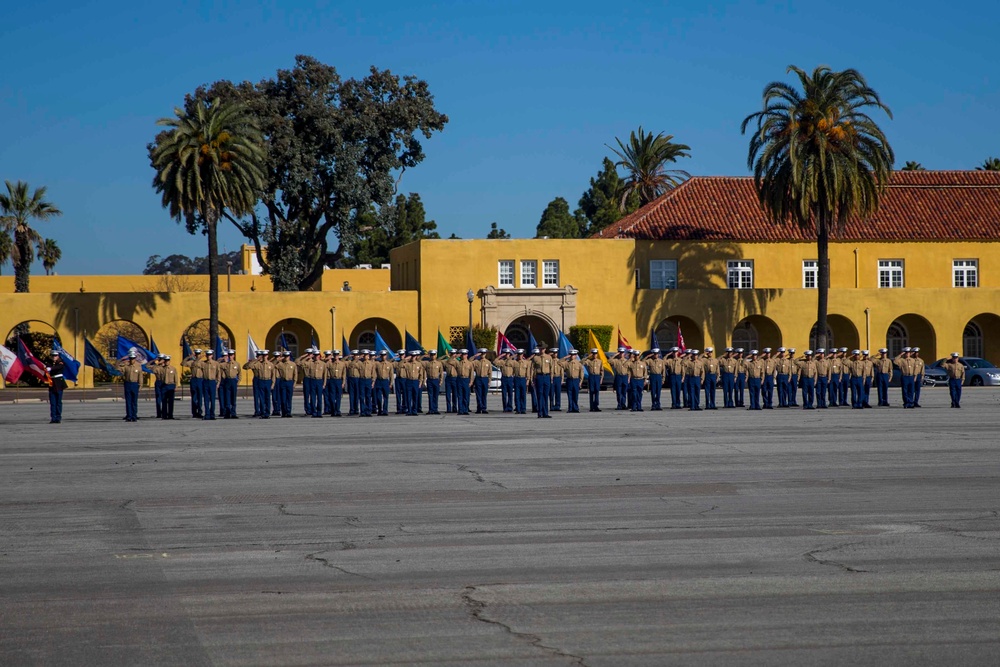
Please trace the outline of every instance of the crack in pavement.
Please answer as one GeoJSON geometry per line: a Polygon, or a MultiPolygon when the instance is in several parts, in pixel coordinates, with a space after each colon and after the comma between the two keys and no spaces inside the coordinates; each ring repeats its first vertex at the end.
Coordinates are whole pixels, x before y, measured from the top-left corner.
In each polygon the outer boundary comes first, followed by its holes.
{"type": "Polygon", "coordinates": [[[863,541],[858,541],[840,544],[832,547],[816,549],[802,555],[809,562],[813,562],[822,565],[828,565],[836,567],[850,573],[868,573],[869,571],[852,567],[840,562],[818,558],[816,554],[835,551],[851,546],[863,544],[863,541]]]}
{"type": "Polygon", "coordinates": [[[325,567],[341,572],[341,573],[371,581],[375,581],[374,578],[358,573],[350,571],[346,569],[330,563],[328,559],[319,557],[319,555],[328,552],[324,550],[305,555],[305,559],[314,561],[319,563],[325,567]]]}
{"type": "Polygon", "coordinates": [[[457,470],[461,472],[467,472],[471,474],[475,480],[481,483],[487,483],[500,488],[506,489],[508,488],[498,481],[488,480],[481,475],[478,471],[472,469],[465,465],[457,465],[457,470]]]}
{"type": "Polygon", "coordinates": [[[277,506],[279,513],[285,516],[305,517],[328,518],[343,519],[345,524],[352,527],[360,527],[361,522],[358,516],[342,515],[333,515],[310,513],[296,513],[287,511],[285,504],[279,503],[277,506]]]}
{"type": "Polygon", "coordinates": [[[485,602],[476,599],[472,596],[477,591],[477,586],[466,586],[461,597],[471,617],[477,621],[498,627],[511,636],[528,641],[532,645],[553,655],[571,660],[573,664],[582,667],[587,667],[583,657],[575,655],[545,644],[539,636],[531,633],[516,631],[509,625],[500,621],[486,617],[485,613],[487,606],[485,602]]]}
{"type": "Polygon", "coordinates": [[[947,525],[929,525],[940,523],[959,523],[1000,518],[1000,512],[993,510],[988,510],[986,514],[964,519],[946,519],[928,520],[914,524],[936,533],[944,533],[967,539],[978,541],[996,541],[1000,538],[969,534],[970,531],[957,528],[947,525]]]}

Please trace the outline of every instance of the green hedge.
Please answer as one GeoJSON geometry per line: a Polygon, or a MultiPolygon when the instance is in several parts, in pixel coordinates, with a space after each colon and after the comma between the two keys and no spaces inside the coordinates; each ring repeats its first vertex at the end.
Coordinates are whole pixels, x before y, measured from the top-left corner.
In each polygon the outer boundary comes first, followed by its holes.
{"type": "MultiPolygon", "coordinates": [[[[472,335],[476,348],[484,348],[488,350],[495,350],[496,346],[498,329],[491,327],[486,327],[474,326],[472,330],[472,335]]],[[[466,333],[469,327],[462,327],[456,330],[449,343],[456,349],[461,349],[465,347],[466,341],[466,333]]]]}
{"type": "Polygon", "coordinates": [[[615,328],[611,325],[578,325],[570,327],[568,336],[574,347],[582,353],[588,353],[592,346],[589,341],[589,337],[588,330],[593,332],[601,345],[603,350],[606,351],[612,348],[611,338],[615,328]]]}

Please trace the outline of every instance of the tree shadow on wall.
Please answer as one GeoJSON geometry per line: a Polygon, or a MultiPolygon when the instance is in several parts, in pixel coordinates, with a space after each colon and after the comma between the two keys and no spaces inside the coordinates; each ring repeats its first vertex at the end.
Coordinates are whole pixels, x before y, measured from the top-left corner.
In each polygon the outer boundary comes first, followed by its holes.
{"type": "Polygon", "coordinates": [[[644,289],[649,287],[649,267],[637,267],[635,253],[631,256],[632,270],[640,269],[640,288],[634,291],[633,306],[636,313],[638,330],[647,332],[670,316],[686,316],[699,324],[709,337],[719,345],[730,340],[732,330],[742,318],[752,315],[765,315],[769,303],[781,295],[782,289],[728,289],[727,284],[728,262],[745,259],[741,244],[720,239],[717,231],[688,226],[679,226],[666,230],[664,235],[694,240],[672,241],[659,241],[650,258],[677,259],[677,288],[658,290],[644,289]]]}
{"type": "Polygon", "coordinates": [[[86,332],[92,335],[100,329],[105,323],[116,320],[133,321],[137,315],[152,315],[160,302],[169,303],[171,299],[170,292],[132,292],[124,293],[78,292],[52,293],[51,300],[56,309],[54,325],[57,329],[66,327],[76,335],[81,335],[86,332]]]}

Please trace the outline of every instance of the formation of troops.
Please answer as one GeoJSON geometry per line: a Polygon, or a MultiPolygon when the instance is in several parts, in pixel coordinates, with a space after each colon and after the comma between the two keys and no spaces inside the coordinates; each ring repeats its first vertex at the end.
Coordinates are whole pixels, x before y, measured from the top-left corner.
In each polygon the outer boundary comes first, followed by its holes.
{"type": "MultiPolygon", "coordinates": [[[[446,412],[469,416],[474,393],[476,414],[486,414],[494,369],[499,370],[502,412],[525,415],[529,409],[541,419],[561,410],[565,388],[567,413],[580,413],[580,392],[587,391],[590,412],[600,412],[602,380],[609,365],[615,409],[642,412],[647,393],[652,411],[664,410],[663,400],[668,397],[670,409],[715,410],[720,392],[723,407],[753,410],[801,407],[808,410],[847,406],[857,409],[869,408],[873,386],[877,406],[889,406],[889,384],[895,369],[899,370],[903,408],[919,408],[924,369],[919,347],[908,348],[892,359],[884,347],[873,357],[865,350],[843,348],[808,350],[798,357],[795,348],[749,350],[727,347],[718,358],[712,348],[638,351],[621,347],[606,360],[595,347],[583,360],[575,348],[560,358],[558,348],[507,351],[490,359],[486,350],[453,350],[439,360],[437,350],[399,350],[395,360],[386,351],[354,350],[345,356],[338,350],[310,349],[294,360],[289,351],[258,350],[256,357],[241,366],[231,348],[217,360],[212,350],[196,350],[180,364],[190,372],[191,415],[204,420],[238,419],[236,397],[243,370],[253,376],[254,418],[292,417],[292,399],[300,376],[305,413],[310,416],[388,416],[390,394],[395,394],[395,414],[411,415],[425,414],[439,415],[443,393],[446,412]]],[[[145,372],[153,374],[157,418],[173,419],[180,371],[164,353],[144,365],[134,352],[114,363],[123,376],[126,421],[137,422],[139,389],[145,372]]],[[[51,422],[61,422],[62,363],[54,352],[49,370],[54,382],[50,388],[51,422]]],[[[953,408],[959,408],[965,368],[956,352],[945,362],[953,408]]]]}

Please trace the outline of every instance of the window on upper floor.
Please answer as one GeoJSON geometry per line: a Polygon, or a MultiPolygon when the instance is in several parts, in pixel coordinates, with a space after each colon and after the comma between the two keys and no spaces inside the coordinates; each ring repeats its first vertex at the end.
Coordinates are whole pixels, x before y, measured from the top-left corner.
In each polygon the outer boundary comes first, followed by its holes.
{"type": "Polygon", "coordinates": [[[978,260],[972,259],[966,259],[964,260],[953,260],[953,287],[961,288],[978,287],[978,260]]]}
{"type": "Polygon", "coordinates": [[[543,287],[559,287],[559,260],[543,260],[543,287]]]}
{"type": "Polygon", "coordinates": [[[650,260],[650,278],[649,289],[675,289],[677,286],[677,260],[670,259],[668,260],[650,260]]]}
{"type": "Polygon", "coordinates": [[[514,287],[514,270],[515,264],[514,260],[499,260],[498,265],[498,286],[502,288],[504,287],[509,288],[514,287]]]}
{"type": "Polygon", "coordinates": [[[753,277],[753,260],[731,260],[727,262],[727,284],[730,289],[752,289],[754,284],[753,277]]]}
{"type": "Polygon", "coordinates": [[[818,285],[818,260],[803,260],[803,288],[810,289],[815,289],[818,285]]]}
{"type": "Polygon", "coordinates": [[[878,260],[878,267],[879,288],[900,288],[904,287],[904,264],[903,260],[878,260]]]}
{"type": "Polygon", "coordinates": [[[521,270],[521,276],[520,287],[525,288],[533,288],[537,286],[537,260],[522,260],[520,264],[521,270]]]}

